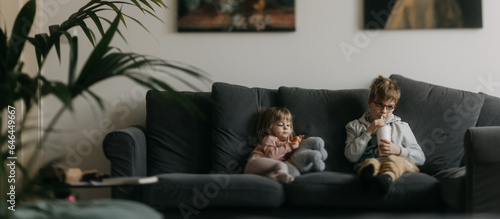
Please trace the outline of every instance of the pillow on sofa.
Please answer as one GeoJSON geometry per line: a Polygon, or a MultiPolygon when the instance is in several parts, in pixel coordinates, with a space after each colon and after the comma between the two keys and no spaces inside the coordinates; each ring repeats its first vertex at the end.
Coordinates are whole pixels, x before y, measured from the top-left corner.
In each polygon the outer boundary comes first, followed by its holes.
{"type": "Polygon", "coordinates": [[[276,95],[277,91],[263,88],[251,88],[223,83],[214,83],[212,87],[212,98],[215,103],[212,109],[212,115],[213,133],[212,137],[213,141],[212,161],[213,169],[218,173],[224,172],[227,173],[242,173],[250,154],[257,144],[254,137],[256,126],[256,116],[260,107],[271,107],[276,105],[276,95]]]}
{"type": "Polygon", "coordinates": [[[344,153],[346,134],[345,126],[348,122],[361,117],[363,113],[367,111],[367,100],[369,93],[367,89],[337,90],[320,90],[284,87],[280,87],[278,93],[281,104],[289,109],[294,117],[294,129],[297,134],[303,134],[306,138],[315,136],[320,137],[325,141],[325,147],[328,152],[328,157],[326,161],[326,170],[345,172],[353,172],[353,164],[346,159],[344,153]]]}
{"type": "Polygon", "coordinates": [[[148,174],[153,175],[164,173],[208,173],[210,170],[210,157],[205,155],[210,153],[211,147],[210,143],[211,133],[205,130],[210,130],[211,105],[209,93],[182,92],[180,93],[193,102],[207,118],[204,119],[200,116],[188,111],[180,105],[177,99],[167,92],[158,93],[153,91],[148,91],[146,98],[146,108],[147,112],[146,125],[148,152],[147,150],[148,174]]]}
{"type": "Polygon", "coordinates": [[[394,113],[402,118],[402,120],[409,124],[418,142],[422,148],[426,156],[426,162],[421,168],[422,172],[433,175],[444,169],[459,167],[464,155],[464,149],[463,142],[465,131],[470,127],[474,127],[477,121],[484,102],[484,96],[480,94],[439,86],[406,78],[400,75],[391,75],[390,78],[395,80],[401,89],[401,98],[394,113]]]}

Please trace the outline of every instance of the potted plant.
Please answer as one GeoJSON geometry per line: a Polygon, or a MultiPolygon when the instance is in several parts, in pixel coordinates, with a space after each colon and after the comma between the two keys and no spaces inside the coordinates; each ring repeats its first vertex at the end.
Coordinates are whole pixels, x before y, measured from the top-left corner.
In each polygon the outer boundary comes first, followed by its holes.
{"type": "MultiPolygon", "coordinates": [[[[0,111],[3,115],[0,119],[0,127],[1,157],[3,162],[0,166],[2,203],[2,209],[9,209],[3,206],[9,199],[9,193],[15,185],[16,203],[34,196],[44,198],[51,192],[37,189],[41,177],[38,173],[31,177],[29,171],[38,171],[30,169],[30,163],[21,163],[14,159],[18,152],[29,145],[19,143],[19,137],[26,129],[26,115],[33,109],[37,108],[42,98],[53,94],[62,104],[61,109],[44,130],[44,136],[35,144],[39,151],[44,145],[44,140],[47,136],[63,111],[68,110],[73,111],[72,101],[77,97],[83,94],[90,96],[102,109],[104,106],[102,98],[90,89],[94,84],[116,77],[125,77],[149,89],[156,90],[164,90],[179,98],[188,108],[196,110],[193,104],[178,95],[168,82],[160,80],[149,75],[141,73],[141,69],[153,67],[156,71],[168,73],[171,69],[178,70],[198,81],[209,81],[205,73],[196,68],[132,52],[125,52],[109,45],[117,32],[124,39],[126,38],[117,28],[127,20],[135,22],[146,28],[140,21],[122,12],[121,7],[133,7],[160,20],[155,14],[155,8],[164,9],[168,7],[160,0],[130,0],[114,1],[92,0],[83,2],[83,6],[66,20],[58,25],[51,25],[47,33],[39,33],[30,37],[29,33],[35,17],[37,4],[36,0],[28,0],[19,12],[10,33],[5,28],[0,28],[0,92],[2,96],[0,100],[0,111]],[[60,72],[68,78],[66,82],[51,80],[45,77],[42,72],[50,52],[56,52],[60,62],[62,58],[61,53],[61,38],[67,39],[69,54],[67,60],[69,67],[68,72],[60,72]],[[81,69],[77,69],[79,37],[70,35],[71,28],[81,28],[87,38],[94,47],[81,69]],[[20,58],[24,47],[30,44],[35,48],[37,64],[37,72],[30,74],[24,72],[23,63],[20,58]],[[111,11],[115,16],[113,20],[108,19],[100,14],[111,11]],[[97,27],[100,37],[86,24],[91,23],[97,27]],[[21,116],[15,109],[20,104],[25,106],[21,116]],[[103,23],[108,25],[108,29],[104,28],[103,23]],[[12,171],[17,172],[12,178],[12,171]]],[[[171,78],[196,89],[190,82],[175,75],[171,78]]]]}

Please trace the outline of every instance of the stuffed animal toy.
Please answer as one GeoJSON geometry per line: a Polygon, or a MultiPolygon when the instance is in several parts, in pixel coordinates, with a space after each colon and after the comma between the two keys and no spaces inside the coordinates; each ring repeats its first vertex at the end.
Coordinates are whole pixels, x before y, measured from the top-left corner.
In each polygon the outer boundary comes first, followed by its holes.
{"type": "Polygon", "coordinates": [[[285,162],[287,165],[289,174],[295,177],[305,173],[312,172],[319,172],[325,170],[325,161],[328,155],[324,147],[324,142],[321,138],[317,137],[308,137],[310,138],[304,139],[300,142],[300,146],[292,153],[289,159],[285,162]]]}

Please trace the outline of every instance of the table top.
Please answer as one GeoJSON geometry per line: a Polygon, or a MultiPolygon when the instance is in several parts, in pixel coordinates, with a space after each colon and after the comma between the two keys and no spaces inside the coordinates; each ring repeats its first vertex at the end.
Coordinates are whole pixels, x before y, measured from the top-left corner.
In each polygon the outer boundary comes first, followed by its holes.
{"type": "Polygon", "coordinates": [[[130,186],[145,185],[157,183],[159,181],[158,177],[154,176],[151,176],[147,177],[113,177],[102,179],[102,181],[94,180],[84,181],[65,184],[71,187],[101,187],[124,186],[130,186]]]}

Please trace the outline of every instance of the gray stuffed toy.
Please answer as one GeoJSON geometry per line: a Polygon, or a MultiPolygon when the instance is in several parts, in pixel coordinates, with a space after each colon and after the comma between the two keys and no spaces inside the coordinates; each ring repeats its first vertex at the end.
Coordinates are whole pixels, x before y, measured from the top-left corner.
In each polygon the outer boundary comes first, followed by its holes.
{"type": "Polygon", "coordinates": [[[325,170],[325,161],[328,155],[324,147],[324,142],[321,138],[317,137],[311,137],[302,140],[298,148],[294,151],[289,159],[285,162],[288,167],[288,173],[295,177],[299,176],[302,174],[310,172],[319,172],[325,170]]]}

